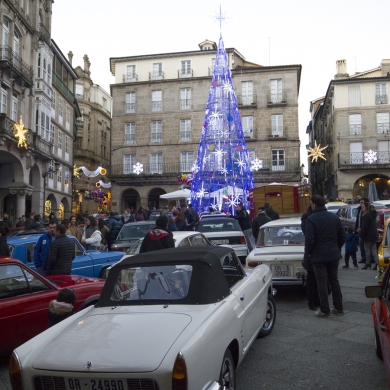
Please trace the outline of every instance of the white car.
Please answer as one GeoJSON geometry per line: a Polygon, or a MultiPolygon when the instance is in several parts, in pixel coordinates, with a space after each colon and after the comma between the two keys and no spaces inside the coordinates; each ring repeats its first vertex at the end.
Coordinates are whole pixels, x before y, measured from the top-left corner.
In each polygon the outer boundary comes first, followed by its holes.
{"type": "Polygon", "coordinates": [[[231,248],[212,246],[208,247],[182,247],[149,252],[129,257],[112,267],[97,304],[71,316],[14,350],[10,360],[10,377],[13,388],[37,389],[44,390],[56,388],[90,390],[146,389],[219,390],[235,389],[235,371],[249,350],[256,337],[265,337],[271,333],[275,323],[276,309],[272,294],[272,279],[270,269],[262,265],[247,273],[231,248]]]}
{"type": "Polygon", "coordinates": [[[246,239],[237,220],[230,218],[225,215],[224,217],[217,216],[200,219],[195,229],[205,235],[209,239],[212,244],[221,245],[227,245],[234,249],[242,264],[245,264],[245,260],[248,254],[248,248],[246,239]]]}
{"type": "Polygon", "coordinates": [[[251,251],[246,260],[246,267],[250,269],[262,264],[269,266],[272,272],[273,282],[276,285],[291,285],[298,284],[305,285],[306,271],[302,265],[304,254],[304,247],[305,241],[304,236],[301,230],[301,218],[286,218],[268,222],[261,227],[259,233],[256,248],[251,251]]]}
{"type": "Polygon", "coordinates": [[[325,207],[328,209],[326,210],[336,214],[340,208],[346,205],[346,203],[345,202],[335,201],[333,202],[329,202],[325,204],[325,207]]]}

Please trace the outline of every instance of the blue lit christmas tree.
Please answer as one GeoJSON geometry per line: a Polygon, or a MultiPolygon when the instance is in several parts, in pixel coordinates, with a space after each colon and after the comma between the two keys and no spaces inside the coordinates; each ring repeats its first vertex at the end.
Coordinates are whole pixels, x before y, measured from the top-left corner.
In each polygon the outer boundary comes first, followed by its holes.
{"type": "Polygon", "coordinates": [[[229,212],[235,214],[236,207],[241,201],[249,209],[248,195],[250,190],[254,187],[253,177],[236,98],[229,68],[228,60],[221,34],[217,51],[213,76],[210,88],[199,147],[197,157],[193,169],[193,177],[191,189],[191,203],[198,212],[207,210],[210,206],[217,210],[229,212]]]}

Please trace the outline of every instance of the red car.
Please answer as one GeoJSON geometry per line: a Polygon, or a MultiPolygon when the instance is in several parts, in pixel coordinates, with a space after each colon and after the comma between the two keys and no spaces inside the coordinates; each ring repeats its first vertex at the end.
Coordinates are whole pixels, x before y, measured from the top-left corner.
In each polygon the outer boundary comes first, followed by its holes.
{"type": "Polygon", "coordinates": [[[371,306],[373,316],[375,335],[375,343],[376,353],[379,358],[383,359],[389,386],[390,386],[390,267],[388,267],[381,284],[376,286],[367,286],[365,289],[366,296],[369,298],[376,298],[371,306]]]}
{"type": "Polygon", "coordinates": [[[74,290],[77,298],[77,302],[74,309],[78,311],[97,302],[106,280],[74,275],[50,275],[50,278],[45,278],[18,260],[10,258],[0,257],[0,329],[6,330],[6,337],[0,337],[0,355],[5,354],[47,329],[48,325],[47,311],[51,300],[55,300],[60,289],[67,287],[74,290]]]}

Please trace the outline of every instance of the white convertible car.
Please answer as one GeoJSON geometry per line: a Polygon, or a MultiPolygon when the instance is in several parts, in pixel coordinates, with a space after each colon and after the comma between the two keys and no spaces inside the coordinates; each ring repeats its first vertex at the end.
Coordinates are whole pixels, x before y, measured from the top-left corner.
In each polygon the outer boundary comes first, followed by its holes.
{"type": "Polygon", "coordinates": [[[32,339],[15,350],[10,359],[10,376],[13,389],[120,390],[139,390],[143,389],[166,390],[220,390],[235,389],[235,371],[257,336],[263,337],[271,333],[275,323],[276,309],[272,294],[271,273],[269,267],[262,265],[246,273],[232,248],[210,247],[200,247],[167,249],[129,257],[112,267],[98,303],[70,317],[32,339]]]}

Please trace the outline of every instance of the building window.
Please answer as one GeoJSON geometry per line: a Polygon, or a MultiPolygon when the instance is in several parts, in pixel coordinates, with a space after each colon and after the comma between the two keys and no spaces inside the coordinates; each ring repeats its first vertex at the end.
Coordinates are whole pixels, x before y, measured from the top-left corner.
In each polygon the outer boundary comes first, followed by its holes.
{"type": "Polygon", "coordinates": [[[41,78],[41,53],[38,53],[37,60],[37,78],[41,78]]]}
{"type": "Polygon", "coordinates": [[[49,171],[48,169],[49,174],[49,176],[48,174],[49,179],[53,179],[54,177],[54,160],[49,160],[49,171]]]}
{"type": "Polygon", "coordinates": [[[253,116],[243,116],[242,119],[242,127],[244,135],[244,137],[247,137],[252,138],[253,136],[253,116]]]}
{"type": "Polygon", "coordinates": [[[191,89],[189,88],[181,88],[180,91],[180,109],[183,110],[187,110],[191,109],[191,89]]]}
{"type": "Polygon", "coordinates": [[[272,135],[274,137],[282,137],[283,135],[283,115],[271,115],[272,135]]]}
{"type": "Polygon", "coordinates": [[[17,120],[18,103],[17,97],[13,97],[12,100],[12,117],[11,115],[12,120],[16,122],[17,120]]]}
{"type": "Polygon", "coordinates": [[[76,84],[76,98],[79,99],[83,99],[83,85],[80,84],[76,84]]]}
{"type": "Polygon", "coordinates": [[[186,142],[191,141],[191,121],[190,119],[186,119],[184,120],[180,120],[180,141],[182,141],[186,142]]]}
{"type": "Polygon", "coordinates": [[[375,86],[375,104],[387,104],[388,102],[386,88],[386,83],[376,83],[375,86]]]}
{"type": "Polygon", "coordinates": [[[390,141],[388,140],[386,141],[378,141],[378,162],[381,163],[389,163],[389,154],[390,150],[389,149],[390,145],[390,141]]]}
{"type": "Polygon", "coordinates": [[[7,113],[7,91],[5,89],[1,88],[1,113],[7,113]]]}
{"type": "Polygon", "coordinates": [[[47,62],[45,57],[43,57],[43,79],[46,83],[47,81],[47,62]]]}
{"type": "Polygon", "coordinates": [[[181,155],[181,166],[180,170],[183,172],[191,172],[191,171],[193,164],[193,152],[182,152],[181,155]]]}
{"type": "Polygon", "coordinates": [[[360,85],[349,85],[348,88],[348,92],[349,106],[361,106],[361,102],[360,85]]]}
{"type": "Polygon", "coordinates": [[[150,173],[152,174],[156,173],[158,174],[162,174],[162,153],[152,153],[150,156],[150,173]]]}
{"type": "Polygon", "coordinates": [[[285,169],[285,154],[283,149],[272,149],[271,154],[272,152],[272,171],[284,171],[285,169]]]}
{"type": "Polygon", "coordinates": [[[69,136],[66,135],[65,138],[65,153],[68,154],[69,154],[70,144],[70,140],[69,136]]]}
{"type": "Polygon", "coordinates": [[[52,116],[56,115],[55,114],[56,104],[56,91],[52,90],[51,93],[51,100],[52,100],[51,104],[52,112],[52,116]]]}
{"type": "Polygon", "coordinates": [[[125,82],[133,82],[137,81],[136,66],[137,65],[127,65],[127,72],[125,76],[125,82]]]}
{"type": "Polygon", "coordinates": [[[129,92],[127,93],[126,94],[126,113],[135,113],[135,92],[129,92]]]}
{"type": "Polygon", "coordinates": [[[64,102],[63,98],[59,97],[59,116],[62,123],[63,111],[64,102]]]}
{"type": "Polygon", "coordinates": [[[242,96],[242,104],[245,105],[251,105],[253,101],[253,82],[251,81],[243,81],[241,82],[242,96]]]}
{"type": "Polygon", "coordinates": [[[211,77],[214,73],[216,58],[214,57],[212,58],[211,59],[211,66],[210,71],[210,75],[211,77]]]}
{"type": "Polygon", "coordinates": [[[135,123],[125,123],[125,144],[135,144],[135,123]]]}
{"type": "Polygon", "coordinates": [[[107,109],[107,99],[103,97],[102,98],[102,105],[104,109],[107,109]]]}
{"type": "Polygon", "coordinates": [[[361,118],[361,114],[353,114],[349,115],[349,123],[350,135],[353,135],[362,134],[361,118]]]}
{"type": "Polygon", "coordinates": [[[66,129],[69,130],[70,128],[70,106],[68,105],[66,105],[66,116],[65,120],[66,124],[66,129]]]}
{"type": "Polygon", "coordinates": [[[51,81],[52,67],[51,63],[48,63],[48,67],[47,80],[48,85],[51,87],[51,81]]]}
{"type": "Polygon", "coordinates": [[[46,116],[45,112],[41,111],[40,116],[40,136],[43,138],[45,138],[45,132],[46,116]]]}
{"type": "Polygon", "coordinates": [[[127,154],[123,155],[123,173],[125,174],[129,174],[133,173],[133,167],[136,163],[136,155],[134,154],[127,154]]]}
{"type": "Polygon", "coordinates": [[[273,103],[278,103],[282,101],[282,79],[271,79],[270,81],[271,101],[273,103]]]}
{"type": "Polygon", "coordinates": [[[185,61],[181,61],[180,77],[190,77],[192,74],[191,64],[191,60],[183,60],[185,61]]]}
{"type": "Polygon", "coordinates": [[[388,134],[389,132],[389,113],[378,113],[376,114],[377,126],[378,134],[388,134]]]}
{"type": "Polygon", "coordinates": [[[60,183],[62,182],[62,168],[63,168],[61,165],[57,172],[57,182],[60,183]]]}
{"type": "Polygon", "coordinates": [[[66,185],[70,184],[69,183],[69,168],[67,167],[65,167],[64,183],[66,185]]]}
{"type": "Polygon", "coordinates": [[[62,131],[58,130],[58,141],[57,145],[58,149],[58,155],[61,156],[62,154],[62,140],[63,136],[62,131]]]}
{"type": "Polygon", "coordinates": [[[353,164],[363,164],[363,155],[362,142],[352,142],[349,144],[350,148],[350,163],[353,164]]]}
{"type": "Polygon", "coordinates": [[[54,145],[54,125],[50,125],[50,130],[49,141],[51,145],[54,145]]]}
{"type": "Polygon", "coordinates": [[[153,121],[152,123],[151,138],[151,142],[160,143],[162,140],[162,122],[160,121],[153,121]]]}
{"type": "Polygon", "coordinates": [[[152,111],[155,112],[162,111],[162,90],[155,90],[157,91],[152,91],[152,111]]]}
{"type": "Polygon", "coordinates": [[[152,80],[158,80],[163,78],[162,65],[161,61],[160,63],[153,63],[152,66],[152,80]]]}

